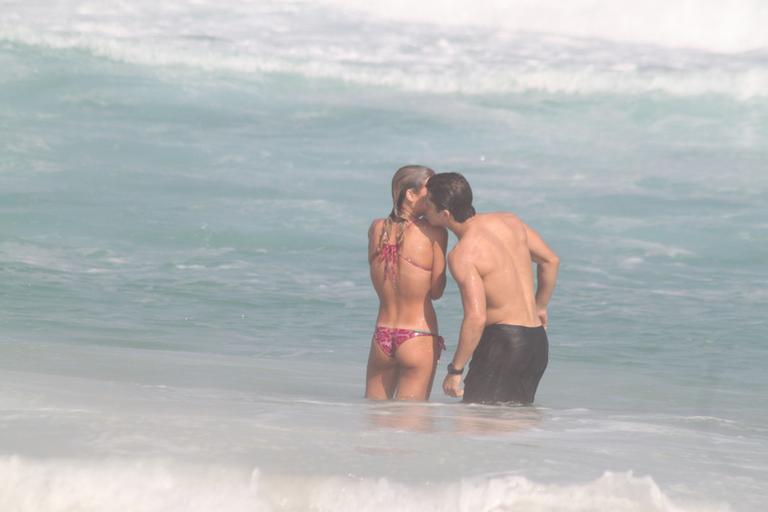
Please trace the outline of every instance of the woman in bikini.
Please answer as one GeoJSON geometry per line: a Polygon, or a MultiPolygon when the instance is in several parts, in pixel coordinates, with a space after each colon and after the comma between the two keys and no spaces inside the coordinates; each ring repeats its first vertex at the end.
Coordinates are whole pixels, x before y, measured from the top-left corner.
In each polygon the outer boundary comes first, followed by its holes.
{"type": "Polygon", "coordinates": [[[432,301],[442,296],[445,285],[445,256],[447,241],[447,230],[432,226],[421,218],[426,208],[427,180],[436,173],[430,169],[420,166],[406,166],[397,171],[392,180],[393,209],[387,218],[374,220],[369,229],[369,259],[371,280],[379,298],[380,304],[368,361],[365,396],[370,399],[427,400],[430,394],[437,362],[444,347],[443,339],[438,334],[438,325],[432,301]]]}

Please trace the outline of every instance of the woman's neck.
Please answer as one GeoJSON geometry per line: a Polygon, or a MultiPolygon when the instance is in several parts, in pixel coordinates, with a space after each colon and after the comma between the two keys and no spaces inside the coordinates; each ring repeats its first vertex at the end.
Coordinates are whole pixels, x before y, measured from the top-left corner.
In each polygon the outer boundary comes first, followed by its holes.
{"type": "Polygon", "coordinates": [[[419,217],[413,213],[413,209],[406,206],[400,208],[399,217],[409,223],[415,222],[419,217]]]}

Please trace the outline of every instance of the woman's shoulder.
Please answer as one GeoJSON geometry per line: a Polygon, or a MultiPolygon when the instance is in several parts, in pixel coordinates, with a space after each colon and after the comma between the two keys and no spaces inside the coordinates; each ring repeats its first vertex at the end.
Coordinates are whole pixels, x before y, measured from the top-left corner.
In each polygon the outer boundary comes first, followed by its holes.
{"type": "Polygon", "coordinates": [[[373,219],[369,227],[369,228],[368,232],[370,236],[376,232],[380,232],[384,224],[385,220],[384,218],[375,218],[377,219],[373,219]]]}

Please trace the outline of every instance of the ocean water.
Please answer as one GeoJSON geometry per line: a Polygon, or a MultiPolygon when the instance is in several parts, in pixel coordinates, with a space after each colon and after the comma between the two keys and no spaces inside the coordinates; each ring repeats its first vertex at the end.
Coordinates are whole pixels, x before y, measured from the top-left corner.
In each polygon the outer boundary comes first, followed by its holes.
{"type": "MultiPolygon", "coordinates": [[[[348,1],[2,1],[0,5],[0,509],[4,512],[113,511],[763,511],[768,500],[768,320],[768,6],[757,0],[663,2],[531,1],[382,1],[370,6],[348,1]],[[425,404],[370,403],[360,397],[377,302],[367,276],[366,233],[371,219],[387,214],[390,175],[407,162],[464,173],[474,186],[478,211],[512,210],[541,232],[563,261],[550,313],[550,363],[533,407],[464,406],[440,394],[443,362],[432,401],[425,404]]],[[[451,282],[436,308],[450,353],[455,349],[462,309],[456,288],[451,282]]]]}

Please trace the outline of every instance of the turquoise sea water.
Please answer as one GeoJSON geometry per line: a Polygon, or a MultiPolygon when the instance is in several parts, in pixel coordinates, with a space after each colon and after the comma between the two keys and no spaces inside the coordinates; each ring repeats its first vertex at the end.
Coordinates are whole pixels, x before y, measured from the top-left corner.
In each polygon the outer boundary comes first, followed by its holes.
{"type": "MultiPolygon", "coordinates": [[[[470,11],[451,1],[408,9],[395,0],[362,10],[345,2],[114,2],[0,2],[0,355],[0,509],[11,511],[118,510],[535,510],[762,510],[768,496],[767,338],[768,334],[768,43],[761,28],[768,15],[760,3],[738,2],[726,9],[701,0],[697,16],[680,23],[681,7],[619,3],[639,21],[622,27],[616,8],[575,1],[567,18],[551,18],[553,4],[481,2],[470,11]],[[430,404],[382,404],[362,401],[365,365],[377,304],[367,276],[366,233],[371,219],[387,214],[391,173],[408,162],[464,173],[473,185],[479,211],[512,210],[542,233],[563,260],[559,284],[550,309],[550,363],[533,408],[463,407],[436,391],[430,404]],[[706,30],[714,18],[721,21],[716,37],[706,30]]],[[[435,307],[451,353],[455,348],[462,307],[453,283],[435,307]]]]}

